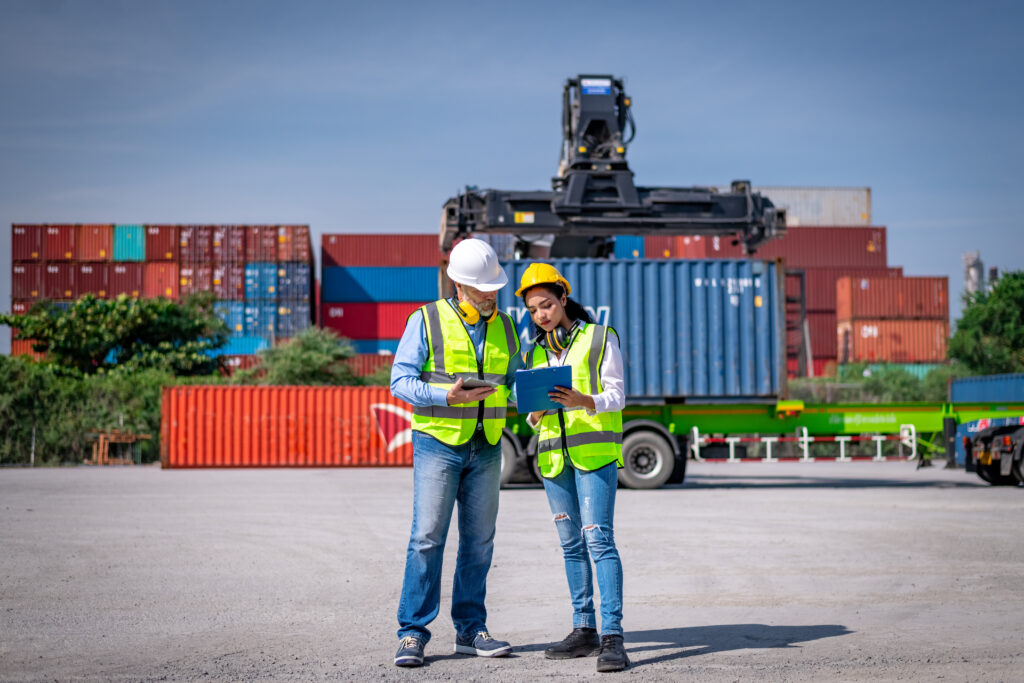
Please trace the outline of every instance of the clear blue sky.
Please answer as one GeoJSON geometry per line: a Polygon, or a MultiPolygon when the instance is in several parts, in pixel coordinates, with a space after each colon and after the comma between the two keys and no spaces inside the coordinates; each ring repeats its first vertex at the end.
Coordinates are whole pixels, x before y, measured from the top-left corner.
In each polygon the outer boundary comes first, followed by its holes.
{"type": "MultiPolygon", "coordinates": [[[[510,3],[117,1],[3,0],[0,11],[0,311],[10,302],[10,222],[302,222],[320,232],[435,232],[444,200],[466,184],[507,189],[547,189],[559,156],[561,83],[582,71],[625,76],[639,130],[629,157],[639,185],[716,184],[743,177],[761,185],[871,186],[875,223],[889,227],[889,260],[914,275],[950,275],[952,299],[960,296],[963,251],[979,248],[986,264],[1014,270],[1024,267],[1021,208],[1024,180],[1024,80],[1020,50],[1024,14],[1019,3],[853,2],[608,2],[510,3]]],[[[0,352],[8,349],[9,335],[0,331],[0,352]]]]}

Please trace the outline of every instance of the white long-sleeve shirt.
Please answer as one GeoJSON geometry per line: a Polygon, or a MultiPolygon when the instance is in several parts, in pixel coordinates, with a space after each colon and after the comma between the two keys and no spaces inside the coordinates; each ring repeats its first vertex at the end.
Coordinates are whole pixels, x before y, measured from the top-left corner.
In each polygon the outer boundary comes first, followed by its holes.
{"type": "MultiPolygon", "coordinates": [[[[624,382],[623,377],[623,362],[617,335],[613,333],[608,336],[607,347],[604,354],[600,368],[601,382],[604,390],[598,394],[592,396],[595,404],[595,410],[585,409],[587,413],[591,415],[599,413],[621,411],[625,406],[624,382]]],[[[557,355],[549,351],[549,364],[553,366],[562,366],[567,356],[568,348],[557,355]]],[[[527,421],[531,428],[536,429],[537,424],[529,414],[527,421]]]]}

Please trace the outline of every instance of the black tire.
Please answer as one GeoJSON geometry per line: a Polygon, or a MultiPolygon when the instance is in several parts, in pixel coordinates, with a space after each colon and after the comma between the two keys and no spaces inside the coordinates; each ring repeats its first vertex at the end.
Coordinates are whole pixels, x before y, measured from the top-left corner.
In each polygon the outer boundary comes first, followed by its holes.
{"type": "Polygon", "coordinates": [[[511,482],[518,466],[518,454],[515,446],[507,435],[503,434],[500,441],[501,449],[501,461],[500,488],[506,488],[511,482]]]}
{"type": "Polygon", "coordinates": [[[988,465],[976,465],[978,476],[985,481],[994,486],[1004,486],[1017,485],[1017,478],[1013,475],[1002,475],[1000,469],[999,463],[995,462],[988,465]]]}
{"type": "Polygon", "coordinates": [[[664,485],[673,474],[675,456],[671,445],[661,436],[650,430],[640,430],[629,434],[623,439],[623,454],[624,466],[618,472],[619,481],[623,486],[634,489],[655,489],[664,485]]]}
{"type": "Polygon", "coordinates": [[[1019,459],[1014,462],[1012,468],[1012,472],[1017,481],[1021,484],[1024,484],[1024,461],[1019,459]]]}

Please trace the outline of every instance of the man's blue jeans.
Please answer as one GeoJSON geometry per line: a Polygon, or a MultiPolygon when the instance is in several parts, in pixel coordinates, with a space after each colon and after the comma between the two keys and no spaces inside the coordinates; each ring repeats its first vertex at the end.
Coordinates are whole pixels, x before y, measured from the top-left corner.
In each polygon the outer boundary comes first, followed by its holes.
{"type": "Polygon", "coordinates": [[[398,637],[416,636],[426,643],[431,638],[427,627],[437,616],[440,604],[441,576],[444,549],[455,501],[459,503],[458,519],[459,545],[454,578],[451,615],[458,635],[471,636],[486,628],[486,579],[491,563],[500,485],[501,446],[488,444],[481,430],[465,445],[451,447],[422,432],[413,431],[414,473],[413,519],[398,615],[398,637]]]}
{"type": "Polygon", "coordinates": [[[567,461],[562,472],[552,479],[542,478],[561,544],[573,611],[573,628],[597,628],[593,597],[593,583],[590,560],[593,559],[600,593],[601,635],[621,634],[623,577],[621,562],[614,540],[613,521],[617,479],[617,468],[615,462],[592,472],[575,470],[567,461]]]}

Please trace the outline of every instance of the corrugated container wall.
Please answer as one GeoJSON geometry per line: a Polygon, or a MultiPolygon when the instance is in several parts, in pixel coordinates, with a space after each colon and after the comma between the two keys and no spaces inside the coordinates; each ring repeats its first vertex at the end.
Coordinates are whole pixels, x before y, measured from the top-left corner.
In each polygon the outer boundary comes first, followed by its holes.
{"type": "Polygon", "coordinates": [[[277,274],[277,295],[280,300],[297,301],[303,301],[308,302],[311,294],[311,279],[312,269],[308,263],[292,262],[278,263],[277,274]]]}
{"type": "Polygon", "coordinates": [[[950,400],[955,403],[972,402],[1024,401],[1024,373],[1016,374],[1002,374],[954,379],[951,384],[950,400]]]}
{"type": "Polygon", "coordinates": [[[412,447],[406,436],[410,426],[411,406],[393,398],[386,387],[261,387],[191,386],[165,388],[162,402],[161,461],[164,468],[205,467],[358,466],[407,465],[412,464],[412,447]]]}
{"type": "Polygon", "coordinates": [[[143,288],[144,296],[148,298],[164,297],[176,300],[179,296],[179,267],[177,263],[167,262],[152,262],[144,264],[143,277],[143,288]]]}
{"type": "Polygon", "coordinates": [[[245,254],[245,261],[249,263],[256,262],[273,262],[277,260],[277,234],[275,226],[244,226],[245,240],[244,244],[245,254]]]}
{"type": "Polygon", "coordinates": [[[48,261],[70,261],[74,259],[76,250],[77,226],[73,225],[46,225],[43,231],[43,250],[44,258],[48,261]]]}
{"type": "MultiPolygon", "coordinates": [[[[824,311],[835,312],[837,307],[836,296],[836,282],[841,277],[849,276],[853,277],[890,278],[902,277],[903,271],[901,267],[883,269],[871,268],[802,268],[805,275],[805,291],[807,310],[812,311],[824,311]]],[[[787,266],[787,273],[791,270],[787,266]]]]}
{"type": "Polygon", "coordinates": [[[28,312],[31,308],[31,306],[36,302],[27,300],[13,300],[11,304],[11,313],[15,315],[22,315],[28,312]]]}
{"type": "Polygon", "coordinates": [[[277,314],[275,323],[277,336],[286,339],[292,337],[311,326],[311,307],[308,302],[300,301],[278,301],[277,314]]]}
{"type": "Polygon", "coordinates": [[[322,305],[321,314],[321,325],[351,339],[369,340],[378,339],[396,339],[402,336],[408,316],[427,302],[381,302],[375,303],[357,302],[355,303],[327,303],[322,305]]]}
{"type": "Polygon", "coordinates": [[[110,261],[112,257],[113,225],[84,224],[79,227],[77,250],[77,259],[81,261],[110,261]]]}
{"type": "Polygon", "coordinates": [[[840,321],[837,326],[837,342],[840,362],[932,363],[945,361],[949,331],[949,323],[943,320],[856,320],[852,321],[840,321]]]}
{"type": "Polygon", "coordinates": [[[837,316],[839,320],[867,319],[948,319],[948,277],[906,277],[894,279],[881,279],[862,277],[844,277],[837,280],[836,286],[837,306],[837,316]]]}
{"type": "MultiPolygon", "coordinates": [[[[785,390],[786,361],[783,283],[774,263],[755,260],[717,260],[685,261],[643,260],[624,261],[583,259],[550,261],[572,284],[574,298],[587,308],[598,323],[612,325],[620,335],[625,367],[626,394],[637,399],[661,400],[666,397],[725,398],[767,398],[781,395],[785,390]]],[[[512,316],[525,340],[529,335],[529,314],[510,285],[498,291],[498,305],[512,316]]],[[[530,261],[516,261],[503,263],[511,282],[518,283],[530,261]]]]}
{"type": "Polygon", "coordinates": [[[745,258],[742,246],[731,244],[734,238],[730,236],[715,236],[711,237],[693,236],[659,236],[647,238],[646,258],[676,258],[693,259],[716,258],[745,258]]]}
{"type": "Polygon", "coordinates": [[[179,247],[179,225],[146,225],[145,230],[146,237],[145,252],[147,261],[176,261],[179,247]]]}
{"type": "Polygon", "coordinates": [[[366,376],[374,373],[381,368],[391,368],[394,360],[394,356],[390,354],[385,355],[377,354],[359,354],[355,356],[345,359],[345,364],[349,366],[357,376],[366,376]]]}
{"type": "Polygon", "coordinates": [[[183,265],[179,266],[179,296],[184,297],[198,293],[211,291],[212,287],[212,267],[208,265],[193,264],[193,265],[183,265]]]}
{"type": "Polygon", "coordinates": [[[43,297],[50,299],[72,299],[77,298],[78,294],[75,281],[76,264],[69,262],[48,262],[43,269],[43,297]]]}
{"type": "Polygon", "coordinates": [[[215,295],[218,299],[231,300],[245,300],[245,267],[240,262],[230,264],[222,264],[215,267],[212,272],[212,287],[215,295]]]}
{"type": "Polygon", "coordinates": [[[247,263],[244,268],[245,286],[245,300],[272,300],[276,298],[278,269],[276,263],[263,263],[247,263]]]}
{"type": "MultiPolygon", "coordinates": [[[[645,236],[636,236],[620,235],[615,238],[614,251],[615,258],[620,259],[633,259],[645,257],[645,236]]],[[[503,260],[512,260],[511,256],[502,257],[499,253],[499,257],[503,260]]]]}
{"type": "Polygon", "coordinates": [[[41,226],[35,225],[21,225],[13,224],[12,229],[12,258],[13,262],[26,261],[38,261],[42,259],[43,230],[41,226]]]}
{"type": "Polygon", "coordinates": [[[275,327],[277,312],[277,304],[272,301],[267,302],[247,301],[244,306],[244,322],[245,334],[249,336],[258,336],[272,338],[275,334],[275,327]]]}
{"type": "Polygon", "coordinates": [[[801,268],[843,267],[852,268],[887,268],[886,241],[886,231],[885,227],[859,228],[806,227],[788,229],[786,235],[769,241],[757,251],[756,258],[769,259],[784,258],[787,269],[801,268]]]}
{"type": "Polygon", "coordinates": [[[108,272],[109,298],[115,298],[122,294],[135,298],[141,296],[143,292],[143,275],[144,263],[111,263],[108,272]]]}
{"type": "Polygon", "coordinates": [[[179,228],[179,263],[207,263],[211,262],[213,227],[198,225],[190,225],[179,228]]]}
{"type": "Polygon", "coordinates": [[[113,260],[124,262],[141,262],[145,260],[146,254],[145,238],[146,234],[143,225],[115,225],[113,231],[113,260]]]}
{"type": "Polygon", "coordinates": [[[312,259],[309,226],[278,226],[277,231],[277,262],[293,262],[310,263],[312,259]]]}
{"type": "MultiPolygon", "coordinates": [[[[437,232],[428,234],[322,234],[322,268],[338,266],[367,266],[390,267],[430,266],[436,268],[440,263],[443,256],[440,247],[437,232]]],[[[436,282],[431,288],[436,289],[436,282]]]]}
{"type": "Polygon", "coordinates": [[[776,207],[784,208],[787,212],[786,218],[788,226],[870,226],[872,218],[871,193],[870,188],[754,186],[752,190],[768,197],[776,207]]]}
{"type": "Polygon", "coordinates": [[[214,309],[218,316],[224,320],[230,334],[234,336],[241,336],[245,334],[244,320],[244,304],[239,301],[219,301],[215,304],[214,309]]]}
{"type": "Polygon", "coordinates": [[[218,264],[243,263],[245,258],[245,232],[242,226],[214,226],[211,235],[212,242],[211,246],[212,260],[218,264]]]}
{"type": "Polygon", "coordinates": [[[75,277],[77,288],[77,296],[83,296],[87,294],[92,294],[101,299],[107,297],[109,286],[108,263],[77,263],[75,277]]]}
{"type": "Polygon", "coordinates": [[[43,266],[38,263],[13,263],[12,268],[12,298],[23,299],[38,299],[44,297],[42,284],[43,280],[42,272],[43,266]]]}
{"type": "Polygon", "coordinates": [[[433,293],[438,291],[438,266],[430,267],[323,267],[322,301],[327,302],[400,302],[409,300],[411,295],[433,293]]]}

